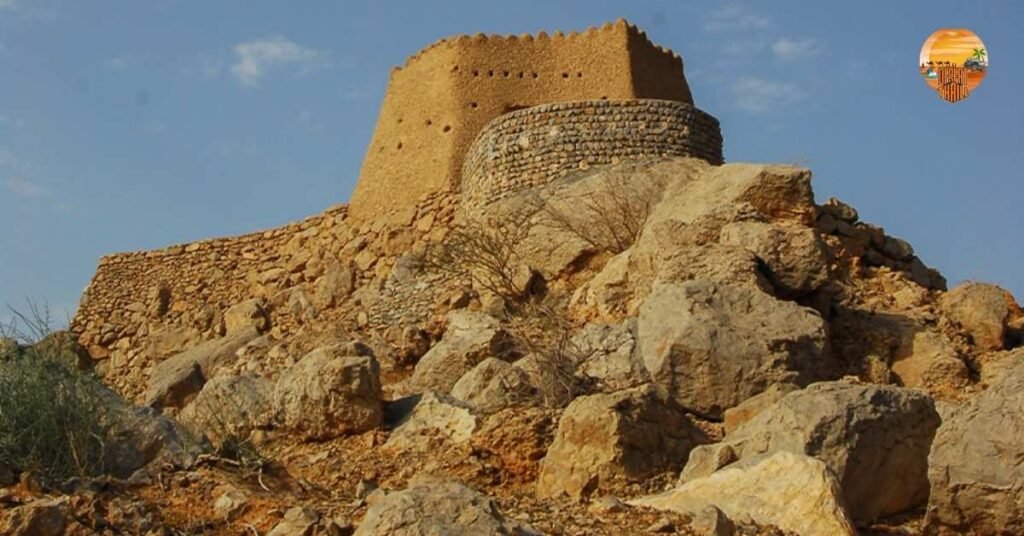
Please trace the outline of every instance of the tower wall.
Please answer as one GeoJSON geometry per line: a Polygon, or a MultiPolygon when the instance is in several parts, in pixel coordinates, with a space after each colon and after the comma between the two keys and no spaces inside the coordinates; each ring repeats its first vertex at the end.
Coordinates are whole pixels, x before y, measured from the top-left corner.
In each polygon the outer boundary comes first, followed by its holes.
{"type": "Polygon", "coordinates": [[[419,197],[441,189],[458,190],[465,153],[486,124],[496,117],[515,110],[548,103],[585,100],[655,98],[693,103],[684,75],[681,57],[652,44],[641,31],[622,20],[580,33],[512,36],[462,36],[438,42],[412,57],[403,68],[394,71],[350,207],[351,216],[355,221],[383,218],[390,221],[407,221],[419,197]]]}

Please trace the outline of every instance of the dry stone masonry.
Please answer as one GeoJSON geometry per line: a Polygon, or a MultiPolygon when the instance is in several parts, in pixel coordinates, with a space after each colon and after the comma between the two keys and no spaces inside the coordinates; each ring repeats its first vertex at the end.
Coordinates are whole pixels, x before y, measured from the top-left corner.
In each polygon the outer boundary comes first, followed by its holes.
{"type": "Polygon", "coordinates": [[[679,156],[697,157],[717,165],[722,163],[722,136],[717,119],[687,103],[667,100],[640,99],[618,101],[596,100],[546,104],[501,115],[488,124],[466,154],[462,180],[462,206],[467,209],[477,209],[512,192],[545,184],[576,169],[586,169],[593,165],[610,164],[626,159],[679,156]]]}

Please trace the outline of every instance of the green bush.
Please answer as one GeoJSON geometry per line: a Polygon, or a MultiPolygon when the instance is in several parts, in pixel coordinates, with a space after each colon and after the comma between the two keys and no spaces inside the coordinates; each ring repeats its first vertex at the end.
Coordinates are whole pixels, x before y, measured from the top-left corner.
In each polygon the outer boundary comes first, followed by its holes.
{"type": "Polygon", "coordinates": [[[42,344],[28,340],[10,326],[0,331],[0,336],[8,337],[13,334],[17,344],[10,338],[0,346],[0,461],[24,471],[29,471],[58,482],[76,476],[91,476],[102,474],[105,429],[102,422],[102,385],[92,374],[80,371],[70,364],[75,362],[74,349],[68,344],[57,344],[53,341],[72,339],[68,337],[50,337],[44,322],[38,321],[29,330],[35,341],[49,341],[42,344]]]}

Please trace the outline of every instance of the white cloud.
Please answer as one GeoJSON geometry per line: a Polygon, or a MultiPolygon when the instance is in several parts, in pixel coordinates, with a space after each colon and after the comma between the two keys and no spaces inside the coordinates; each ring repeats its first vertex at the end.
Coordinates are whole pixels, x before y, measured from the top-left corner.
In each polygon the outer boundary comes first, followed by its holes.
{"type": "Polygon", "coordinates": [[[15,196],[21,198],[34,198],[43,197],[49,195],[49,190],[43,186],[32,182],[22,177],[15,176],[7,178],[3,183],[5,188],[15,196]]]}
{"type": "Polygon", "coordinates": [[[325,62],[325,53],[320,51],[299,45],[282,36],[267,38],[240,43],[233,48],[235,55],[235,61],[230,67],[230,71],[242,85],[251,87],[259,85],[259,80],[265,76],[271,69],[277,66],[292,64],[298,66],[302,72],[306,72],[325,62]]]}
{"type": "Polygon", "coordinates": [[[16,0],[0,0],[0,10],[10,9],[14,9],[16,6],[16,0]]]}
{"type": "Polygon", "coordinates": [[[135,62],[133,57],[129,55],[120,55],[104,60],[103,65],[106,68],[112,70],[122,70],[132,66],[135,62]]]}
{"type": "Polygon", "coordinates": [[[719,9],[708,14],[704,20],[704,29],[708,32],[719,32],[764,29],[771,26],[771,19],[754,13],[742,6],[736,5],[731,5],[719,9]]]}
{"type": "Polygon", "coordinates": [[[773,42],[771,49],[774,55],[779,59],[785,61],[791,61],[806,58],[815,55],[820,51],[817,41],[812,38],[803,38],[797,39],[782,37],[773,42]]]}
{"type": "Polygon", "coordinates": [[[747,40],[743,41],[731,41],[724,44],[721,48],[721,54],[736,57],[749,57],[760,53],[765,49],[767,44],[765,41],[753,40],[747,40]]]}
{"type": "Polygon", "coordinates": [[[779,82],[753,77],[743,77],[736,80],[732,85],[731,89],[736,107],[747,112],[760,113],[799,102],[805,99],[808,95],[799,86],[791,82],[779,82]]]}

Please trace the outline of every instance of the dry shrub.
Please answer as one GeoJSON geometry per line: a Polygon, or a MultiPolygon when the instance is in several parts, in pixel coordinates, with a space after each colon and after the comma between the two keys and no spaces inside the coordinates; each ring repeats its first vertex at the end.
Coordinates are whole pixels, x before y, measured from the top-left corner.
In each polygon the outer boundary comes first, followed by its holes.
{"type": "Polygon", "coordinates": [[[519,303],[526,297],[528,282],[524,282],[520,276],[521,261],[517,252],[531,230],[531,217],[527,211],[514,211],[505,217],[482,222],[476,225],[463,225],[453,228],[442,242],[429,247],[423,259],[426,267],[461,280],[470,280],[476,288],[491,292],[509,303],[519,303]]]}
{"type": "Polygon", "coordinates": [[[81,371],[72,364],[79,360],[71,337],[50,336],[48,310],[30,304],[30,313],[25,315],[15,311],[15,320],[9,325],[0,327],[0,336],[7,340],[0,347],[0,460],[24,471],[30,471],[50,480],[61,481],[71,477],[95,476],[104,473],[104,448],[107,441],[107,432],[102,420],[106,400],[101,382],[90,373],[81,371]]]}
{"type": "Polygon", "coordinates": [[[578,396],[587,393],[590,387],[584,378],[576,374],[577,367],[586,357],[573,339],[574,327],[561,305],[549,303],[528,303],[516,310],[509,320],[508,329],[517,348],[531,360],[526,369],[547,406],[562,407],[578,396]]]}
{"type": "Polygon", "coordinates": [[[655,190],[651,184],[633,179],[632,175],[620,171],[608,173],[607,178],[598,189],[574,198],[552,202],[539,201],[538,205],[545,217],[544,224],[554,229],[572,234],[597,250],[619,253],[630,247],[638,238],[651,212],[655,190]]]}

